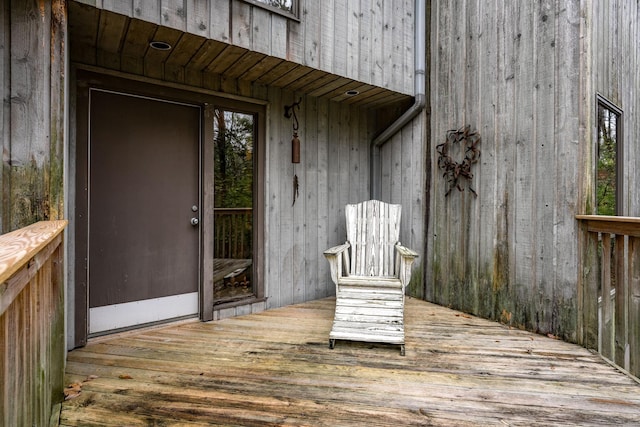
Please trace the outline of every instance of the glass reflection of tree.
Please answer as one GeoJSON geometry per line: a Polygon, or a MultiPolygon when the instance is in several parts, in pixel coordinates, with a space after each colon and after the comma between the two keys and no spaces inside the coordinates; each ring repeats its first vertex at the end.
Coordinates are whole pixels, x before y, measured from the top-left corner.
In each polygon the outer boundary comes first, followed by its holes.
{"type": "Polygon", "coordinates": [[[248,208],[252,207],[253,168],[253,117],[250,115],[216,109],[215,114],[215,194],[215,207],[221,208],[244,207],[248,208]]]}
{"type": "Polygon", "coordinates": [[[261,2],[277,8],[280,9],[287,11],[292,11],[292,0],[258,0],[261,1],[261,2]]]}
{"type": "Polygon", "coordinates": [[[612,111],[599,104],[598,109],[598,157],[596,183],[596,190],[597,214],[602,215],[616,215],[617,163],[617,122],[618,116],[612,111]]]}

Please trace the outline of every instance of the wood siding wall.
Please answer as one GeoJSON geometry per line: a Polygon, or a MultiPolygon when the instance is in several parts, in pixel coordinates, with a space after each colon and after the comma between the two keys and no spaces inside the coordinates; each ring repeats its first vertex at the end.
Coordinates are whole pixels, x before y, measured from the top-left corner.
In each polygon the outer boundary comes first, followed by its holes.
{"type": "Polygon", "coordinates": [[[64,96],[66,11],[64,0],[42,1],[30,0],[26,1],[4,1],[0,10],[0,71],[2,84],[0,90],[4,102],[0,106],[0,134],[2,138],[3,159],[0,168],[0,188],[2,192],[2,204],[0,210],[0,233],[11,231],[41,220],[63,218],[63,163],[65,100],[64,96]]]}
{"type": "Polygon", "coordinates": [[[407,290],[408,295],[424,299],[424,268],[426,255],[424,251],[425,239],[425,232],[428,220],[427,211],[429,197],[427,191],[427,175],[430,168],[429,159],[427,153],[429,142],[427,135],[427,123],[428,117],[426,109],[410,122],[381,148],[381,200],[388,202],[402,205],[402,210],[400,232],[400,240],[403,245],[419,253],[419,257],[414,261],[412,278],[407,290]]]}
{"type": "Polygon", "coordinates": [[[589,17],[582,17],[581,1],[499,2],[462,0],[453,2],[436,1],[432,4],[431,35],[432,42],[431,71],[431,154],[434,164],[431,192],[431,221],[428,240],[427,296],[429,300],[519,327],[576,341],[577,318],[578,230],[575,214],[582,213],[580,179],[590,165],[583,163],[584,145],[590,143],[583,119],[593,101],[582,92],[581,79],[588,78],[582,40],[589,17]],[[471,184],[479,196],[455,190],[446,198],[447,183],[436,166],[435,145],[444,142],[447,130],[468,125],[482,136],[480,161],[472,167],[473,179],[471,184]]]}
{"type": "MultiPolygon", "coordinates": [[[[589,103],[589,116],[585,118],[585,125],[590,130],[592,139],[596,129],[595,116],[596,94],[602,95],[623,111],[623,145],[622,215],[640,217],[640,211],[640,173],[638,166],[640,158],[640,82],[640,2],[619,0],[607,2],[595,2],[589,5],[593,19],[587,33],[591,41],[590,54],[591,78],[586,83],[590,85],[585,88],[589,96],[585,101],[589,103]]],[[[591,197],[585,213],[592,214],[588,207],[593,206],[594,190],[593,177],[595,166],[585,172],[588,176],[584,187],[593,191],[586,194],[591,197]]],[[[592,150],[585,159],[593,166],[592,150]]],[[[595,142],[589,145],[593,150],[595,142]]]]}
{"type": "Polygon", "coordinates": [[[316,69],[407,94],[413,94],[413,83],[414,57],[413,52],[414,0],[353,1],[341,0],[299,0],[300,10],[300,20],[294,20],[241,0],[213,0],[209,1],[191,0],[80,0],[79,2],[166,27],[163,35],[170,39],[175,37],[171,30],[193,34],[244,48],[257,53],[288,60],[312,69],[316,69]]]}

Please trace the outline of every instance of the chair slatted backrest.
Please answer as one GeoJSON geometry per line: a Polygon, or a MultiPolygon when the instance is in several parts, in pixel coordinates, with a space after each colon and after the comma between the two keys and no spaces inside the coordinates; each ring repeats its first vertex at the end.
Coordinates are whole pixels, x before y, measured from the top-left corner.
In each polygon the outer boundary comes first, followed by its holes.
{"type": "Polygon", "coordinates": [[[345,209],[348,241],[351,245],[350,274],[357,276],[395,276],[395,246],[399,239],[399,233],[401,214],[401,205],[389,204],[376,200],[371,200],[356,204],[348,204],[345,209]]]}

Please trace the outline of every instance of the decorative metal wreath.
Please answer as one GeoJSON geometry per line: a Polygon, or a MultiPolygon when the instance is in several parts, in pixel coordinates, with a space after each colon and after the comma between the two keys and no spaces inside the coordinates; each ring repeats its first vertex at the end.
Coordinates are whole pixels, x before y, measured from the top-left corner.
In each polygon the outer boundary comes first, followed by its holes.
{"type": "Polygon", "coordinates": [[[455,187],[460,191],[464,191],[459,179],[464,178],[467,182],[467,186],[472,193],[477,197],[477,193],[470,185],[473,175],[470,167],[480,159],[480,150],[478,147],[481,141],[480,135],[475,131],[470,133],[470,126],[468,125],[458,130],[448,130],[445,142],[436,146],[436,150],[439,154],[438,163],[438,167],[444,171],[443,177],[446,178],[449,184],[449,188],[445,195],[446,198],[455,187]],[[464,157],[459,163],[451,157],[450,152],[453,144],[463,144],[464,153],[464,157]]]}

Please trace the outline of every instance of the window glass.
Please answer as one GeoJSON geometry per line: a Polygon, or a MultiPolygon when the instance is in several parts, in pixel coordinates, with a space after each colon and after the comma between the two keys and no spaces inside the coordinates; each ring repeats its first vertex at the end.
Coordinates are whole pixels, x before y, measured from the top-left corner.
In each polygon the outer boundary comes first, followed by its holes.
{"type": "Polygon", "coordinates": [[[298,0],[244,0],[247,2],[252,3],[259,6],[262,6],[270,10],[286,15],[290,15],[293,17],[297,17],[297,4],[298,0]]]}
{"type": "Polygon", "coordinates": [[[615,215],[619,213],[620,172],[619,143],[621,136],[621,112],[613,106],[603,100],[599,99],[597,109],[597,160],[596,183],[596,213],[600,215],[615,215]]]}

